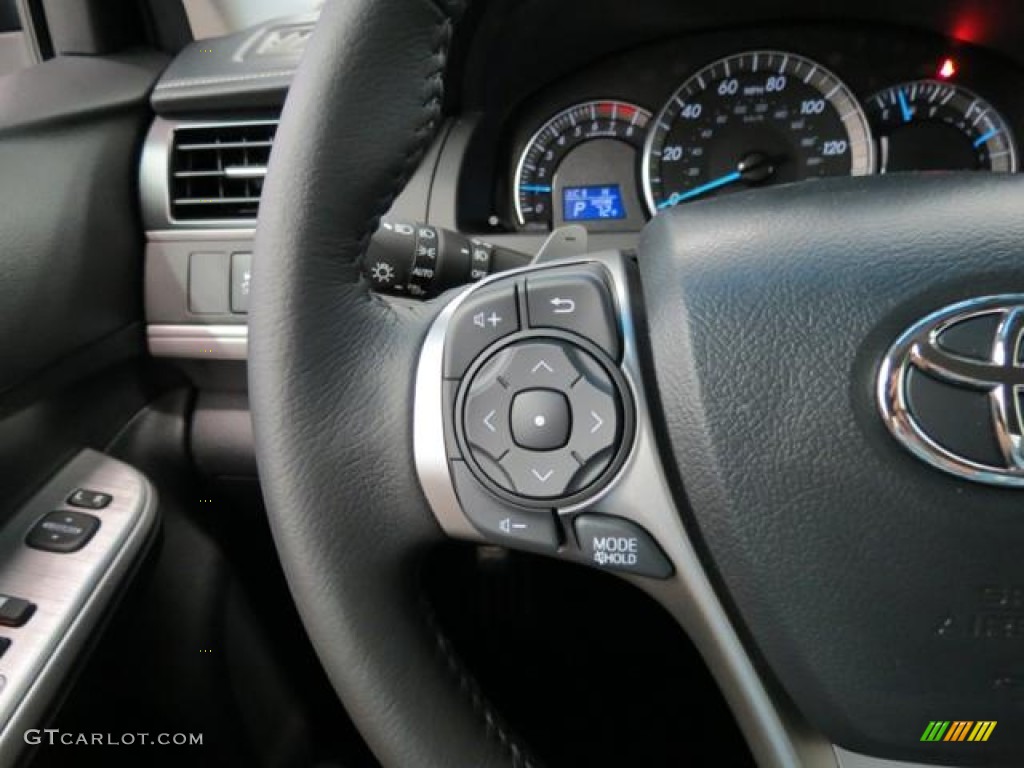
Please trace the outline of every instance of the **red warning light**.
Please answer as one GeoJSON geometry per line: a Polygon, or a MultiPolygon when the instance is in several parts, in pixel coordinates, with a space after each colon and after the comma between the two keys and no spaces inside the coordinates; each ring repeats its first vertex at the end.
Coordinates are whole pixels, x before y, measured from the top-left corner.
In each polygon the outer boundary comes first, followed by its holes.
{"type": "Polygon", "coordinates": [[[952,58],[945,58],[942,62],[937,72],[938,77],[945,80],[950,78],[957,73],[957,65],[952,58]]]}

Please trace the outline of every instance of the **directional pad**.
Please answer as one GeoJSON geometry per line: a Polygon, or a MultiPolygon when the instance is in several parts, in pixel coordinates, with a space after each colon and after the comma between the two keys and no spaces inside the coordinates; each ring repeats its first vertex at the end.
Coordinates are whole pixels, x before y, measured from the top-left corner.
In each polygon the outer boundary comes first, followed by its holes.
{"type": "Polygon", "coordinates": [[[514,343],[497,352],[481,366],[466,387],[462,402],[462,423],[470,467],[502,489],[519,497],[544,500],[570,497],[592,484],[611,464],[622,437],[622,404],[613,378],[596,358],[575,344],[559,340],[530,340],[514,343]]]}

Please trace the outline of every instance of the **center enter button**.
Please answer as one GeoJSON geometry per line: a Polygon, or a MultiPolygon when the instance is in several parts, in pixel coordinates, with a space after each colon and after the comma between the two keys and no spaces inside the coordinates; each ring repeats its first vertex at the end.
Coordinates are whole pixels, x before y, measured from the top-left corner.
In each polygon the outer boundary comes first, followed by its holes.
{"type": "Polygon", "coordinates": [[[549,451],[562,448],[568,441],[572,425],[571,409],[566,396],[556,390],[546,389],[534,389],[521,392],[516,395],[512,403],[511,416],[511,428],[514,441],[523,448],[538,451],[549,451]]]}

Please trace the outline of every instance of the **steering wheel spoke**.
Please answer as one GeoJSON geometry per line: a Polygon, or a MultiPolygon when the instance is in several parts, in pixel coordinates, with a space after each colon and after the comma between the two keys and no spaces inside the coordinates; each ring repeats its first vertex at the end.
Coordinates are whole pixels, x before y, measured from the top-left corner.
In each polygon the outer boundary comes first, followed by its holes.
{"type": "MultiPolygon", "coordinates": [[[[330,678],[377,757],[387,766],[530,766],[530,760],[466,675],[422,608],[418,573],[424,551],[445,536],[529,550],[617,572],[657,598],[683,625],[709,664],[762,766],[860,766],[857,753],[935,763],[948,759],[944,744],[920,737],[934,717],[1002,721],[1017,715],[1024,540],[1014,454],[991,437],[992,426],[1016,437],[1022,420],[1020,328],[1003,329],[1004,352],[992,354],[989,324],[961,327],[946,350],[896,360],[901,333],[961,317],[961,302],[1024,312],[1022,180],[982,174],[821,180],[680,206],[653,217],[636,258],[615,252],[578,255],[578,237],[548,244],[569,256],[492,277],[447,301],[393,303],[370,294],[359,267],[373,228],[423,153],[440,117],[442,76],[457,0],[353,0],[327,4],[291,89],[273,148],[257,229],[250,328],[249,378],[260,476],[278,552],[304,624],[330,678]],[[886,419],[887,371],[907,368],[897,398],[928,438],[913,444],[886,419]],[[938,447],[966,461],[937,460],[938,447]],[[1004,395],[995,411],[988,393],[995,388],[1004,395]]],[[[984,755],[1006,763],[1024,751],[1024,733],[1000,726],[984,755]]]]}
{"type": "Polygon", "coordinates": [[[708,579],[687,532],[664,468],[657,437],[656,414],[648,395],[638,329],[644,326],[635,260],[617,251],[550,261],[494,277],[456,297],[436,319],[424,343],[418,366],[414,423],[415,457],[421,484],[441,527],[452,537],[535,552],[619,574],[659,600],[686,629],[719,677],[748,739],[777,765],[797,764],[809,741],[797,745],[757,674],[708,579]],[[526,415],[558,430],[547,451],[528,451],[530,462],[507,463],[524,438],[515,405],[520,394],[550,389],[564,394],[569,413],[567,431],[540,402],[526,415]],[[575,390],[589,386],[578,355],[592,355],[617,373],[609,389],[618,392],[608,414],[588,399],[575,398],[575,390]],[[608,427],[615,441],[604,448],[604,469],[584,474],[584,486],[572,485],[573,472],[585,472],[573,443],[578,431],[591,436],[608,427]],[[513,295],[521,308],[514,327],[501,336],[490,331],[488,308],[513,295]],[[553,307],[588,313],[588,320],[567,327],[562,318],[536,310],[540,298],[553,307]],[[445,351],[453,344],[477,350],[473,361],[452,370],[445,351]],[[546,492],[544,479],[556,480],[565,471],[563,486],[546,492]],[[488,338],[489,342],[468,343],[466,334],[488,338]],[[554,281],[559,291],[538,290],[554,281]],[[594,311],[587,299],[610,310],[594,311]],[[558,452],[564,452],[572,462],[559,462],[558,452]]]}

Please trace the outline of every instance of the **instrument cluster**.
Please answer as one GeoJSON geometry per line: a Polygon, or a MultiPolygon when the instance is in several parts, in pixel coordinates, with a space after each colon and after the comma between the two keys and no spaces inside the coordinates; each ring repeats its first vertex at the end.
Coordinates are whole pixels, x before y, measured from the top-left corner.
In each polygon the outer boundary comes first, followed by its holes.
{"type": "Polygon", "coordinates": [[[608,61],[553,88],[521,117],[512,148],[507,190],[515,229],[542,230],[577,222],[596,232],[638,231],[649,218],[669,208],[742,190],[833,176],[938,171],[1017,172],[1018,156],[1014,125],[1020,122],[1017,103],[1006,96],[1024,83],[1019,73],[1005,71],[979,51],[942,40],[913,44],[892,42],[888,58],[873,58],[886,50],[885,40],[862,37],[844,42],[842,33],[832,32],[832,46],[808,54],[806,45],[760,46],[715,56],[694,67],[700,46],[682,56],[666,45],[608,61]],[[559,97],[572,100],[551,111],[548,104],[559,97]],[[665,75],[678,71],[682,73],[675,81],[665,75]],[[1012,106],[1013,120],[1004,115],[1012,106]]]}

